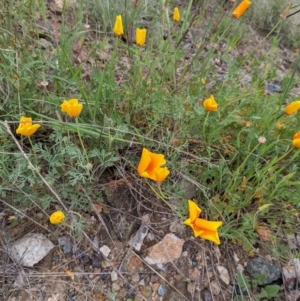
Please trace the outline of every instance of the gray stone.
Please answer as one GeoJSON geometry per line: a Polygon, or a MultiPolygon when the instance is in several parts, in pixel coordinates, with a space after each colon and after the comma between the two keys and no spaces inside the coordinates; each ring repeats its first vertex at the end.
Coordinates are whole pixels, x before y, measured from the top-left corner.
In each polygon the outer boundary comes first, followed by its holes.
{"type": "Polygon", "coordinates": [[[210,284],[211,291],[213,295],[219,295],[221,291],[221,288],[219,284],[216,280],[213,280],[210,284]]]}
{"type": "Polygon", "coordinates": [[[135,250],[140,251],[144,240],[148,233],[148,227],[144,225],[141,225],[141,226],[137,232],[135,234],[132,239],[130,243],[135,250]]]}
{"type": "Polygon", "coordinates": [[[66,236],[62,236],[58,238],[58,243],[63,246],[63,253],[66,255],[71,253],[73,249],[72,245],[68,237],[66,236]]]}
{"type": "Polygon", "coordinates": [[[163,297],[164,296],[165,296],[168,291],[168,289],[165,285],[161,284],[158,288],[158,292],[157,290],[158,295],[163,297]]]}
{"type": "Polygon", "coordinates": [[[279,268],[262,257],[257,257],[248,262],[247,267],[247,272],[254,278],[256,278],[261,275],[265,275],[265,280],[262,284],[268,284],[279,279],[281,276],[281,272],[279,268]]]}
{"type": "Polygon", "coordinates": [[[11,245],[10,255],[13,259],[16,262],[23,266],[29,267],[33,267],[33,265],[37,263],[41,260],[54,248],[54,244],[45,236],[39,233],[29,233],[24,236],[18,240],[14,242],[12,246],[11,245]]]}
{"type": "Polygon", "coordinates": [[[295,286],[297,278],[298,278],[298,282],[300,279],[300,260],[297,258],[295,258],[291,260],[290,261],[287,265],[282,268],[282,272],[284,283],[290,290],[295,286]]]}
{"type": "Polygon", "coordinates": [[[227,269],[224,267],[222,266],[218,266],[216,267],[219,273],[221,280],[227,285],[229,284],[230,280],[229,273],[227,269]]]}
{"type": "Polygon", "coordinates": [[[104,255],[102,256],[108,257],[111,251],[111,250],[108,246],[104,245],[101,247],[100,247],[99,251],[100,249],[100,252],[104,255]]]}
{"type": "Polygon", "coordinates": [[[207,289],[205,289],[201,291],[201,297],[202,301],[213,301],[213,298],[211,292],[207,289]]]}

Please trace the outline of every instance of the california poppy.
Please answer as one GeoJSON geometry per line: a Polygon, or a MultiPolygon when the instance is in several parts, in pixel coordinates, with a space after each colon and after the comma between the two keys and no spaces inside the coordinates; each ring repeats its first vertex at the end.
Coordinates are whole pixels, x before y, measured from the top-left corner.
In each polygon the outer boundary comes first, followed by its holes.
{"type": "Polygon", "coordinates": [[[30,117],[21,116],[20,121],[20,123],[16,131],[17,134],[21,134],[21,135],[29,137],[34,134],[41,125],[39,124],[32,124],[32,118],[30,117]]]}
{"type": "Polygon", "coordinates": [[[137,28],[136,31],[136,44],[140,46],[143,46],[145,44],[146,40],[146,35],[147,31],[148,30],[144,29],[137,28]]]}
{"type": "Polygon", "coordinates": [[[54,224],[58,224],[64,221],[65,217],[64,213],[61,211],[56,211],[52,213],[49,218],[50,222],[50,223],[54,224]]]}
{"type": "Polygon", "coordinates": [[[204,108],[209,111],[217,111],[218,107],[218,105],[213,95],[211,95],[210,98],[204,100],[203,105],[204,108]]]}
{"type": "Polygon", "coordinates": [[[237,19],[241,17],[252,3],[252,2],[248,0],[244,0],[233,10],[232,15],[232,17],[237,19]]]}
{"type": "Polygon", "coordinates": [[[124,34],[122,19],[122,16],[121,15],[117,15],[116,18],[114,28],[113,30],[115,35],[120,36],[124,34]]]}
{"type": "Polygon", "coordinates": [[[285,113],[288,115],[295,114],[300,108],[300,100],[296,101],[294,101],[287,105],[285,109],[285,113]]]}
{"type": "Polygon", "coordinates": [[[188,219],[184,221],[184,224],[191,227],[194,233],[195,238],[196,237],[200,237],[204,239],[209,240],[219,245],[220,241],[219,236],[217,230],[222,224],[222,222],[220,221],[208,221],[204,219],[199,218],[199,216],[202,211],[197,205],[196,203],[190,200],[188,200],[189,212],[189,217],[188,219]]]}
{"type": "Polygon", "coordinates": [[[164,155],[160,154],[153,153],[148,150],[145,148],[143,148],[142,154],[137,170],[140,176],[142,177],[149,178],[159,183],[164,181],[169,174],[170,172],[168,168],[166,167],[161,167],[166,164],[166,159],[165,161],[164,155]]]}
{"type": "Polygon", "coordinates": [[[71,117],[75,117],[79,116],[82,110],[83,106],[83,105],[78,102],[78,99],[71,99],[67,101],[65,99],[61,105],[61,111],[66,113],[71,117]]]}
{"type": "Polygon", "coordinates": [[[293,146],[297,148],[300,148],[300,132],[297,132],[293,137],[293,146]]]}
{"type": "Polygon", "coordinates": [[[180,20],[180,13],[178,7],[175,7],[174,10],[173,15],[173,19],[175,22],[179,22],[180,20]]]}

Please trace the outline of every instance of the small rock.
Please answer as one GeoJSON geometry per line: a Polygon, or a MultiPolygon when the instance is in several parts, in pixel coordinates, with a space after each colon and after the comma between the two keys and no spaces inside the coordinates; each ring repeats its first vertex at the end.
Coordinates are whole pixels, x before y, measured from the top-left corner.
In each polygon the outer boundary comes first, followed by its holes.
{"type": "Polygon", "coordinates": [[[287,265],[282,268],[282,273],[283,279],[285,284],[290,290],[293,289],[296,283],[298,277],[298,282],[300,279],[300,260],[297,258],[295,258],[291,260],[290,261],[287,265]]]}
{"type": "Polygon", "coordinates": [[[79,259],[82,264],[84,264],[84,265],[89,263],[90,262],[90,258],[87,253],[88,252],[80,249],[79,249],[75,251],[75,255],[77,259],[79,259]]]}
{"type": "Polygon", "coordinates": [[[221,280],[227,285],[229,284],[230,280],[229,273],[227,269],[224,267],[222,266],[218,266],[216,267],[219,273],[221,280]]]}
{"type": "Polygon", "coordinates": [[[72,253],[73,248],[71,243],[68,237],[64,235],[60,237],[59,236],[58,241],[59,245],[62,245],[63,247],[63,252],[65,255],[68,254],[72,253]]]}
{"type": "Polygon", "coordinates": [[[148,227],[144,225],[141,225],[141,226],[132,239],[130,243],[135,250],[140,251],[144,240],[148,233],[148,227]]]}
{"type": "Polygon", "coordinates": [[[146,250],[146,255],[144,258],[147,263],[152,264],[160,264],[170,262],[179,258],[181,254],[182,250],[182,247],[184,243],[184,240],[180,239],[173,234],[167,234],[160,242],[146,250]]]}
{"type": "Polygon", "coordinates": [[[95,252],[98,252],[99,248],[99,238],[96,236],[94,236],[93,243],[92,247],[95,252]]]}
{"type": "Polygon", "coordinates": [[[258,257],[249,261],[247,265],[247,272],[254,278],[255,278],[261,275],[265,275],[266,276],[265,280],[263,284],[268,284],[279,279],[281,276],[281,272],[279,268],[262,257],[258,257]]]}
{"type": "Polygon", "coordinates": [[[92,256],[92,267],[95,268],[100,268],[101,266],[101,262],[98,254],[97,253],[93,253],[92,256]]]}
{"type": "Polygon", "coordinates": [[[237,264],[236,269],[239,271],[237,272],[243,273],[244,269],[244,266],[241,264],[237,264]]]}
{"type": "Polygon", "coordinates": [[[277,93],[282,93],[283,91],[281,87],[281,86],[269,83],[267,83],[265,87],[266,93],[268,94],[272,94],[276,92],[277,93]]]}
{"type": "Polygon", "coordinates": [[[104,245],[99,249],[101,253],[102,253],[104,257],[108,257],[111,251],[111,250],[108,246],[104,245]]]}
{"type": "Polygon", "coordinates": [[[140,278],[139,273],[135,273],[131,276],[131,280],[135,283],[139,282],[140,278]]]}
{"type": "Polygon", "coordinates": [[[12,244],[10,252],[10,255],[14,260],[16,262],[23,266],[29,267],[33,267],[33,265],[37,263],[41,260],[54,248],[54,244],[45,236],[39,233],[29,233],[24,236],[12,244]]]}
{"type": "Polygon", "coordinates": [[[102,281],[104,282],[108,280],[110,275],[108,270],[104,270],[100,273],[100,277],[101,281],[102,281]]]}
{"type": "Polygon", "coordinates": [[[218,284],[216,280],[214,280],[210,283],[211,293],[214,295],[219,295],[221,291],[220,285],[218,284]]]}
{"type": "Polygon", "coordinates": [[[114,282],[113,284],[112,282],[112,292],[115,292],[120,290],[120,285],[118,283],[114,282]]]}
{"type": "Polygon", "coordinates": [[[294,234],[289,234],[285,237],[287,237],[288,244],[291,250],[296,250],[297,248],[297,243],[296,238],[294,234]]]}
{"type": "Polygon", "coordinates": [[[168,289],[165,285],[161,284],[158,288],[157,292],[159,296],[163,296],[161,297],[165,296],[168,291],[168,289]]]}
{"type": "Polygon", "coordinates": [[[143,285],[145,286],[140,286],[139,291],[142,296],[146,298],[151,296],[152,294],[152,290],[151,286],[147,285],[143,285]]]}
{"type": "Polygon", "coordinates": [[[211,292],[207,289],[205,289],[201,291],[201,297],[202,301],[213,301],[213,298],[211,292]]]}
{"type": "Polygon", "coordinates": [[[236,263],[238,263],[240,260],[234,251],[233,256],[233,258],[236,263]]]}
{"type": "Polygon", "coordinates": [[[117,281],[118,277],[118,275],[116,271],[112,271],[111,274],[111,280],[112,282],[117,281]]]}
{"type": "Polygon", "coordinates": [[[200,272],[198,268],[190,268],[188,271],[188,276],[190,280],[195,281],[199,280],[200,276],[200,272]]]}
{"type": "Polygon", "coordinates": [[[136,272],[140,272],[144,271],[144,265],[140,258],[131,250],[129,249],[122,262],[120,266],[120,271],[123,272],[131,273],[136,272]]]}

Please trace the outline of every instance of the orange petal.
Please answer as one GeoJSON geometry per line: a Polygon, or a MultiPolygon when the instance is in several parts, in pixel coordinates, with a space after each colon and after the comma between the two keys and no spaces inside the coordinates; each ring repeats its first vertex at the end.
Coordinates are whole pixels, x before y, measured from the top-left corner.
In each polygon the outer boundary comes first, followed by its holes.
{"type": "Polygon", "coordinates": [[[180,20],[180,13],[178,7],[175,7],[174,9],[173,16],[173,20],[177,22],[181,21],[180,20]]]}
{"type": "Polygon", "coordinates": [[[137,170],[140,176],[145,172],[149,165],[151,161],[150,152],[145,148],[143,148],[141,157],[137,170]]]}
{"type": "Polygon", "coordinates": [[[285,109],[285,113],[288,115],[295,114],[300,108],[300,101],[296,101],[292,102],[288,105],[287,105],[285,109]]]}
{"type": "Polygon", "coordinates": [[[295,134],[294,133],[293,140],[298,139],[300,138],[300,131],[298,132],[295,134]]]}
{"type": "Polygon", "coordinates": [[[186,225],[192,228],[193,232],[195,237],[198,237],[203,231],[203,230],[197,227],[189,217],[188,219],[183,222],[186,225]]]}
{"type": "Polygon", "coordinates": [[[137,28],[136,31],[136,44],[140,46],[143,46],[145,44],[146,40],[146,35],[147,31],[148,30],[144,29],[137,28]]]}
{"type": "Polygon", "coordinates": [[[188,200],[189,213],[189,217],[192,222],[194,222],[199,216],[202,211],[197,205],[196,203],[191,200],[188,200]]]}
{"type": "Polygon", "coordinates": [[[211,95],[210,98],[204,100],[203,105],[204,108],[209,111],[214,112],[212,111],[217,111],[218,107],[218,105],[216,101],[215,100],[213,95],[211,95]]]}
{"type": "Polygon", "coordinates": [[[166,167],[160,167],[155,170],[155,175],[156,177],[155,181],[159,183],[163,182],[170,173],[169,169],[166,167]]]}
{"type": "Polygon", "coordinates": [[[166,161],[163,154],[159,154],[153,153],[149,151],[149,156],[150,154],[151,161],[148,167],[149,170],[155,169],[156,168],[161,167],[161,166],[166,164],[166,161]]]}
{"type": "Polygon", "coordinates": [[[293,139],[293,146],[297,148],[300,148],[300,138],[296,138],[298,139],[293,139]]]}
{"type": "Polygon", "coordinates": [[[247,0],[243,0],[234,10],[232,14],[232,17],[237,19],[241,17],[252,3],[251,1],[247,0]]]}
{"type": "Polygon", "coordinates": [[[202,238],[213,242],[217,244],[218,246],[220,243],[220,241],[219,236],[217,231],[203,230],[204,231],[200,234],[198,236],[202,238]]]}
{"type": "Polygon", "coordinates": [[[203,229],[212,231],[216,231],[222,224],[222,222],[220,221],[208,221],[204,219],[198,218],[195,221],[195,225],[200,228],[203,229]]]}

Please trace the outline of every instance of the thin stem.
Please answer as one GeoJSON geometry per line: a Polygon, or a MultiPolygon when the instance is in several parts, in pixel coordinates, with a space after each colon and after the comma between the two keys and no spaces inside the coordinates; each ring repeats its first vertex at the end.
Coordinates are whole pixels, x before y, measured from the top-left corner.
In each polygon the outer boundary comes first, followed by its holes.
{"type": "Polygon", "coordinates": [[[146,180],[146,182],[149,187],[153,192],[156,196],[158,198],[163,201],[164,204],[170,208],[173,212],[174,213],[179,217],[182,219],[184,217],[172,207],[166,199],[164,195],[161,190],[160,185],[157,186],[159,187],[158,190],[160,191],[158,191],[155,189],[154,188],[149,182],[149,181],[146,180]]]}

